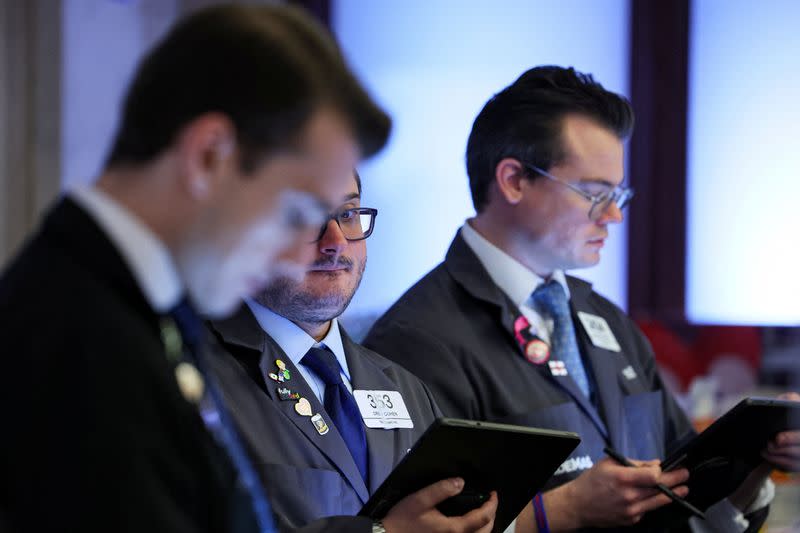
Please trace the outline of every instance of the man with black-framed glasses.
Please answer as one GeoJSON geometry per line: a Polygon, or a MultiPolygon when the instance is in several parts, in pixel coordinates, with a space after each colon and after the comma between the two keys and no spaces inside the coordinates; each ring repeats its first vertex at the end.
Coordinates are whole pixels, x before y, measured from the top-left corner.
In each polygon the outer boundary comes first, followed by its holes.
{"type": "MultiPolygon", "coordinates": [[[[298,243],[297,247],[314,248],[314,259],[304,272],[275,280],[248,302],[231,319],[211,323],[224,352],[217,353],[212,362],[270,499],[280,530],[303,526],[323,517],[356,515],[362,506],[440,412],[427,388],[414,376],[396,364],[352,341],[338,321],[357,290],[366,266],[366,239],[372,234],[378,210],[361,206],[361,181],[356,173],[339,204],[328,216],[313,242],[298,243]]],[[[460,491],[458,483],[445,479],[407,497],[374,526],[373,531],[490,531],[497,501],[496,497],[463,517],[444,517],[434,504],[460,491]]]]}
{"type": "MultiPolygon", "coordinates": [[[[689,528],[688,517],[678,509],[665,509],[660,517],[651,513],[672,503],[653,487],[659,482],[686,496],[687,470],[662,472],[658,463],[678,441],[692,435],[692,425],[659,379],[651,346],[626,313],[566,271],[598,264],[611,225],[619,223],[633,192],[624,185],[623,144],[633,129],[633,112],[629,102],[573,68],[547,66],[530,69],[488,101],[476,118],[467,144],[467,171],[476,214],[458,230],[444,261],[404,294],[374,325],[364,344],[399,363],[426,381],[446,416],[575,431],[583,441],[517,521],[516,531],[562,531],[579,529],[641,527],[648,532],[689,528]],[[605,455],[606,446],[634,460],[636,468],[624,467],[605,455]]],[[[755,473],[735,493],[707,513],[713,529],[730,532],[759,527],[771,497],[762,472],[755,473]]],[[[788,456],[791,446],[781,448],[788,456]]]]}

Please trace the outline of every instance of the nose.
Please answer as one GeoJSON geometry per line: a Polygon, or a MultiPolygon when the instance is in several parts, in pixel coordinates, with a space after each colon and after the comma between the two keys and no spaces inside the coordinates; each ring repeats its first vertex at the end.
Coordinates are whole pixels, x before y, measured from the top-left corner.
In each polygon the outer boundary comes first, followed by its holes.
{"type": "Polygon", "coordinates": [[[331,256],[337,258],[342,253],[348,242],[343,233],[338,223],[334,218],[328,221],[323,234],[318,243],[318,251],[324,255],[331,256]]]}
{"type": "Polygon", "coordinates": [[[604,226],[611,223],[621,223],[624,217],[616,202],[612,201],[605,207],[596,222],[596,224],[604,226]]]}

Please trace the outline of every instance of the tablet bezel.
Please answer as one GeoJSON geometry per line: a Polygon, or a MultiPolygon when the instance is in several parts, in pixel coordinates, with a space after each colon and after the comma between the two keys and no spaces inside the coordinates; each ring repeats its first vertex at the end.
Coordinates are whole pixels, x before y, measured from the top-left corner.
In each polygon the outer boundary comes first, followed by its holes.
{"type": "Polygon", "coordinates": [[[498,490],[499,503],[493,531],[502,532],[541,488],[578,445],[581,439],[575,433],[503,424],[448,418],[439,418],[430,426],[363,507],[359,515],[380,519],[403,497],[444,478],[459,476],[465,478],[465,488],[477,490],[498,490]]]}
{"type": "Polygon", "coordinates": [[[708,454],[715,452],[720,455],[735,455],[749,462],[759,460],[761,451],[777,433],[792,429],[800,429],[800,402],[759,397],[747,397],[742,400],[703,431],[678,449],[672,452],[662,463],[663,470],[671,470],[685,466],[690,469],[698,463],[709,459],[708,454]]]}
{"type": "MultiPolygon", "coordinates": [[[[714,504],[727,497],[736,490],[747,477],[762,461],[761,453],[771,439],[779,432],[794,429],[800,429],[800,402],[759,397],[749,397],[742,400],[702,432],[669,454],[661,464],[664,471],[687,467],[689,473],[687,501],[704,511],[714,504]]],[[[671,513],[679,515],[685,514],[678,506],[672,504],[653,513],[660,520],[671,513]]]]}

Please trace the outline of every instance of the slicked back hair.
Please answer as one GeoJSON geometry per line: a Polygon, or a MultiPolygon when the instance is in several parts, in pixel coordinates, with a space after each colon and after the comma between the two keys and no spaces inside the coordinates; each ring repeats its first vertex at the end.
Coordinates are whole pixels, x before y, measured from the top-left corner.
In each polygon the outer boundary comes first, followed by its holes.
{"type": "Polygon", "coordinates": [[[588,74],[579,73],[573,69],[554,66],[539,66],[526,71],[512,84],[491,98],[485,105],[475,120],[467,143],[466,162],[474,208],[480,213],[488,203],[490,187],[494,180],[497,165],[503,158],[512,158],[548,170],[566,157],[561,137],[563,120],[569,114],[579,114],[590,118],[613,133],[621,140],[627,139],[633,131],[634,115],[630,102],[624,97],[605,89],[588,74]]]}

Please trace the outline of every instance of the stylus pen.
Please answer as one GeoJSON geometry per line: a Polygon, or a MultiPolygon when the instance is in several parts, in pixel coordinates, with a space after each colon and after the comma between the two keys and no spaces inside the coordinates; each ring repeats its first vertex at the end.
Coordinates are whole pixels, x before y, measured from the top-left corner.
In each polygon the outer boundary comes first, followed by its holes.
{"type": "MultiPolygon", "coordinates": [[[[662,483],[656,483],[655,488],[688,511],[693,515],[701,519],[705,520],[705,514],[687,501],[683,499],[662,483]]],[[[627,467],[637,467],[632,463],[623,455],[608,447],[605,447],[603,452],[620,464],[627,467]]]]}

